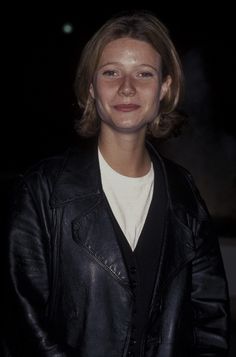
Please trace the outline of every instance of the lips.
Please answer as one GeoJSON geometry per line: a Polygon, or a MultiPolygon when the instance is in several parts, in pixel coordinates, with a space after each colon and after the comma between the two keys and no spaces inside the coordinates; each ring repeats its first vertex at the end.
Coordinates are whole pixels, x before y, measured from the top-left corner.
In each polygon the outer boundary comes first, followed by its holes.
{"type": "Polygon", "coordinates": [[[119,105],[115,105],[114,108],[119,111],[126,112],[128,112],[136,110],[140,108],[140,105],[132,104],[117,104],[119,105]]]}

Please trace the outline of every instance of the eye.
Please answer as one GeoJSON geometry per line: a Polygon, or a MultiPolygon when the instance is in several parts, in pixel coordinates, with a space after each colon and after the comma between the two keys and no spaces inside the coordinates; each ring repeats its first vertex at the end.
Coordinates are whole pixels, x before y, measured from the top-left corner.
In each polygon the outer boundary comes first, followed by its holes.
{"type": "Polygon", "coordinates": [[[103,77],[104,76],[111,77],[117,77],[119,75],[117,71],[115,70],[106,70],[102,72],[103,77]]]}
{"type": "Polygon", "coordinates": [[[153,73],[148,71],[142,71],[144,72],[139,72],[137,76],[140,78],[149,78],[153,77],[153,73]]]}

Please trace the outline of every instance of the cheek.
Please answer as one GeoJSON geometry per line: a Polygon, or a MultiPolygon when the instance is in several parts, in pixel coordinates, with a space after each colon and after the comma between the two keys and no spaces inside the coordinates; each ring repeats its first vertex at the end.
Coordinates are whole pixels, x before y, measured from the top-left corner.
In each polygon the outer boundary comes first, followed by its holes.
{"type": "Polygon", "coordinates": [[[97,86],[96,88],[95,95],[95,104],[100,115],[103,116],[105,112],[107,112],[109,111],[109,107],[112,100],[112,96],[111,91],[103,86],[101,87],[97,86]]]}
{"type": "Polygon", "coordinates": [[[147,105],[155,106],[159,106],[160,98],[160,89],[156,87],[153,87],[153,88],[146,90],[141,97],[142,98],[146,101],[147,105]]]}
{"type": "Polygon", "coordinates": [[[112,87],[111,89],[109,85],[109,87],[105,85],[98,83],[96,87],[95,95],[95,99],[96,99],[103,102],[107,101],[112,95],[112,87]]]}
{"type": "Polygon", "coordinates": [[[160,105],[160,90],[157,88],[153,88],[153,90],[148,92],[146,96],[145,97],[146,105],[146,109],[149,113],[149,114],[153,116],[157,116],[159,111],[160,105]]]}

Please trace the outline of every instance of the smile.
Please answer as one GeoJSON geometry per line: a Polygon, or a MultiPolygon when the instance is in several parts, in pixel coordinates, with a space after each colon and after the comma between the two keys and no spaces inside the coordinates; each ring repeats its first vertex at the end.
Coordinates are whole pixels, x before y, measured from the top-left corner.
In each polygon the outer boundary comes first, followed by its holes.
{"type": "Polygon", "coordinates": [[[128,112],[136,110],[140,108],[140,105],[132,104],[118,104],[120,105],[115,105],[114,108],[118,111],[124,112],[128,112]]]}

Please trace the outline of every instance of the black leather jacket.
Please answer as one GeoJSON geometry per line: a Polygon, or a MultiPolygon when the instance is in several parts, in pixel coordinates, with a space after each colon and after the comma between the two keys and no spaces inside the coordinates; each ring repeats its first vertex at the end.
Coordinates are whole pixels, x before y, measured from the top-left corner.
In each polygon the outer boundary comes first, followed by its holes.
{"type": "MultiPolygon", "coordinates": [[[[96,148],[92,145],[88,147],[82,144],[69,150],[66,155],[45,160],[27,173],[20,184],[10,224],[9,242],[10,286],[8,306],[8,344],[13,356],[84,357],[126,357],[129,342],[133,301],[133,297],[127,272],[102,193],[98,161],[96,148]]],[[[160,156],[150,144],[148,150],[153,150],[163,165],[167,183],[170,204],[158,272],[150,309],[149,322],[143,339],[141,356],[156,357],[226,356],[228,348],[228,289],[218,243],[212,230],[208,212],[188,172],[160,156]]]]}

